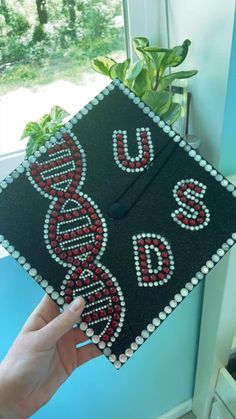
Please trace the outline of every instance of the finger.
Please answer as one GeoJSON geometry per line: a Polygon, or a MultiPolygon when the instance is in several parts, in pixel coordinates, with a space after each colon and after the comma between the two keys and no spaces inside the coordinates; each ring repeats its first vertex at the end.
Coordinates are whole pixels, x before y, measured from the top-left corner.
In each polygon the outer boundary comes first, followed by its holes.
{"type": "Polygon", "coordinates": [[[73,328],[74,340],[76,345],[77,344],[82,343],[88,340],[89,340],[89,339],[85,333],[78,327],[74,327],[76,328],[73,328]]]}
{"type": "Polygon", "coordinates": [[[69,306],[65,309],[63,313],[62,313],[56,317],[39,331],[40,333],[41,345],[45,345],[45,348],[51,347],[56,344],[58,340],[72,328],[74,324],[81,321],[81,315],[84,309],[85,305],[85,300],[80,296],[72,301],[69,306]]]}
{"type": "Polygon", "coordinates": [[[60,312],[59,308],[55,302],[51,300],[51,298],[46,294],[45,294],[41,301],[31,314],[25,323],[22,329],[23,333],[25,331],[31,331],[40,329],[58,315],[60,312]]]}
{"type": "Polygon", "coordinates": [[[90,343],[88,344],[83,346],[83,347],[76,349],[77,361],[77,367],[89,361],[90,360],[102,355],[101,351],[92,343],[90,343]]]}

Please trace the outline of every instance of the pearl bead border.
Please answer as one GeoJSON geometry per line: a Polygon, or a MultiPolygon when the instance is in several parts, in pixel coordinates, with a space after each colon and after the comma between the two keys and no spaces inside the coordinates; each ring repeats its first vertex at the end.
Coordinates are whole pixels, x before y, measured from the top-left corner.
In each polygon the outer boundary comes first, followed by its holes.
{"type": "MultiPolygon", "coordinates": [[[[230,182],[197,152],[177,133],[157,115],[129,89],[118,79],[114,79],[111,83],[74,116],[49,140],[33,154],[27,158],[9,175],[0,183],[0,193],[5,189],[27,169],[28,169],[31,163],[35,162],[37,157],[46,152],[46,147],[50,148],[61,136],[64,132],[74,136],[74,134],[71,130],[75,124],[78,124],[79,120],[83,117],[106,96],[117,87],[125,95],[147,115],[176,143],[192,158],[224,187],[234,197],[236,197],[236,187],[230,182]]],[[[169,303],[157,317],[153,319],[135,340],[125,351],[125,353],[121,353],[117,359],[116,355],[111,353],[111,349],[104,344],[103,352],[118,370],[133,354],[149,335],[155,331],[166,318],[189,293],[220,260],[225,254],[236,242],[236,231],[212,256],[191,279],[169,303]]],[[[0,235],[0,243],[23,267],[45,290],[49,294],[51,294],[51,298],[57,301],[58,305],[63,307],[68,306],[60,301],[59,293],[53,289],[43,277],[38,274],[36,269],[30,266],[25,257],[18,251],[5,239],[3,235],[0,235]]],[[[88,328],[85,332],[89,338],[88,328]]]]}

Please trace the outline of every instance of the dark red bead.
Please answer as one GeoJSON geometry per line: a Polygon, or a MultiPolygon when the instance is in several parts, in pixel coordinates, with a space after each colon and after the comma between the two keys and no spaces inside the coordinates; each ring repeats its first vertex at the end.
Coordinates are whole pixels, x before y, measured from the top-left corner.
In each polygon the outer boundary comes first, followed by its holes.
{"type": "Polygon", "coordinates": [[[108,307],[107,310],[108,314],[112,314],[114,312],[114,308],[112,307],[108,307]]]}
{"type": "Polygon", "coordinates": [[[109,280],[107,281],[106,282],[106,286],[111,287],[113,284],[114,283],[110,280],[109,280]]]}
{"type": "Polygon", "coordinates": [[[65,294],[68,295],[70,295],[72,292],[73,291],[69,288],[65,290],[65,294]]]}
{"type": "Polygon", "coordinates": [[[110,294],[115,294],[116,292],[116,288],[112,287],[110,289],[110,294]]]}
{"type": "Polygon", "coordinates": [[[83,282],[84,282],[84,286],[85,284],[86,286],[90,284],[90,279],[89,278],[85,278],[83,282]]]}
{"type": "Polygon", "coordinates": [[[119,302],[119,298],[118,297],[113,295],[111,298],[113,303],[115,303],[119,302]]]}
{"type": "Polygon", "coordinates": [[[70,303],[71,301],[71,297],[70,296],[66,296],[65,299],[64,299],[66,303],[70,303]]]}
{"type": "Polygon", "coordinates": [[[109,336],[106,334],[105,333],[102,337],[102,339],[104,342],[108,342],[109,340],[109,336]]]}
{"type": "Polygon", "coordinates": [[[89,295],[88,297],[87,295],[87,299],[89,303],[91,303],[95,301],[95,297],[93,295],[89,295]]]}
{"type": "Polygon", "coordinates": [[[199,224],[203,224],[204,220],[204,219],[200,217],[198,218],[197,219],[197,223],[199,224]]]}
{"type": "Polygon", "coordinates": [[[76,283],[77,287],[81,287],[82,285],[82,281],[81,280],[77,280],[76,283]]]}
{"type": "Polygon", "coordinates": [[[92,314],[92,318],[93,320],[97,320],[99,317],[98,313],[97,312],[93,312],[92,314]]]}
{"type": "Polygon", "coordinates": [[[81,264],[83,268],[87,268],[88,267],[88,263],[85,261],[84,260],[81,264]]]}

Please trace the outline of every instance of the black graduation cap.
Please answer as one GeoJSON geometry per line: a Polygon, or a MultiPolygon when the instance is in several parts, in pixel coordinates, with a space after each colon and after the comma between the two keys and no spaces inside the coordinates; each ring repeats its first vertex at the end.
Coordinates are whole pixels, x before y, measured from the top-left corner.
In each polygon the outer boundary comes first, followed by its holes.
{"type": "Polygon", "coordinates": [[[118,369],[124,363],[219,261],[236,241],[236,188],[169,126],[118,80],[114,80],[57,133],[16,169],[1,183],[0,206],[0,225],[1,243],[58,305],[64,307],[78,295],[83,295],[87,302],[80,327],[118,369]]]}

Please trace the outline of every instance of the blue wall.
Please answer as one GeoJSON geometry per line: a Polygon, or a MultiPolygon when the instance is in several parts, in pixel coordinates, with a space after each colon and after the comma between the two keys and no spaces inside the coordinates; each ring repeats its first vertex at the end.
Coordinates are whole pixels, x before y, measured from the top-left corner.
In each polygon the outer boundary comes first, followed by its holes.
{"type": "MultiPolygon", "coordinates": [[[[94,360],[77,369],[46,406],[32,416],[36,419],[70,419],[74,418],[85,419],[153,419],[178,404],[192,397],[194,374],[203,284],[199,284],[192,292],[175,310],[164,323],[124,366],[118,371],[103,357],[94,360]]],[[[0,359],[2,359],[28,316],[44,295],[42,290],[12,257],[0,258],[0,270],[1,274],[0,287],[0,359]]]]}
{"type": "Polygon", "coordinates": [[[234,27],[232,43],[231,55],[229,72],[226,101],[224,121],[222,137],[220,158],[219,163],[219,169],[226,175],[236,173],[236,14],[235,16],[234,27]]]}

